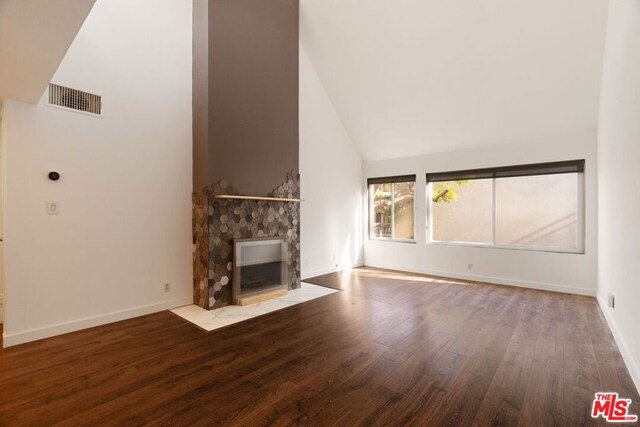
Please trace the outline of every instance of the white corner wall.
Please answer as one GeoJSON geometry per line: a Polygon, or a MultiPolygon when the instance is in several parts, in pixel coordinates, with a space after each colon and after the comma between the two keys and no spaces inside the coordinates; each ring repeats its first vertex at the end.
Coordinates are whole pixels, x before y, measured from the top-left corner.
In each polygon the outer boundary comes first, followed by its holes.
{"type": "Polygon", "coordinates": [[[300,46],[300,146],[301,202],[301,258],[303,279],[339,270],[351,268],[362,264],[363,173],[362,159],[339,117],[303,47],[300,46]]]}
{"type": "Polygon", "coordinates": [[[526,142],[382,161],[369,162],[365,163],[365,178],[411,174],[417,174],[416,191],[416,244],[364,239],[365,265],[471,280],[588,295],[596,295],[597,242],[597,170],[596,146],[597,136],[595,130],[565,132],[549,137],[532,140],[526,142]],[[426,173],[546,162],[576,159],[586,159],[585,186],[585,254],[574,254],[457,246],[438,244],[427,244],[426,229],[427,222],[426,173]],[[468,270],[468,264],[473,264],[472,270],[468,270]]]}
{"type": "Polygon", "coordinates": [[[98,0],[52,80],[56,83],[100,94],[104,102],[104,118],[99,118],[45,106],[42,99],[37,106],[8,100],[5,104],[6,150],[6,196],[4,250],[5,282],[5,319],[4,342],[6,346],[190,303],[192,299],[192,246],[191,242],[192,142],[191,80],[192,76],[192,6],[190,0],[98,0]],[[46,215],[46,201],[60,201],[60,215],[46,215]],[[62,179],[55,183],[47,179],[48,171],[60,171],[62,179]],[[171,283],[171,292],[164,293],[164,283],[171,283]]]}
{"type": "Polygon", "coordinates": [[[637,306],[640,299],[640,192],[637,181],[637,175],[640,159],[640,0],[610,0],[609,5],[608,29],[601,101],[598,154],[599,168],[599,246],[598,299],[637,388],[640,390],[640,312],[637,306]],[[615,295],[615,309],[608,308],[606,302],[609,294],[615,295]]]}

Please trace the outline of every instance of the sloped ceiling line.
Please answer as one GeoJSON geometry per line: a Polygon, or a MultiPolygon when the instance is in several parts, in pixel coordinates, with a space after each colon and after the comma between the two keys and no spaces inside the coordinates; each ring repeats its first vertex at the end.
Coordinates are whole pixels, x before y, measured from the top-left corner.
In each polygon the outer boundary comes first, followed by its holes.
{"type": "Polygon", "coordinates": [[[0,99],[10,99],[32,103],[38,102],[92,8],[96,0],[0,0],[0,99]]]}
{"type": "Polygon", "coordinates": [[[595,129],[597,125],[600,85],[606,27],[607,2],[599,0],[509,0],[446,0],[301,0],[300,39],[341,119],[365,160],[377,160],[492,145],[497,142],[514,141],[571,130],[595,129]]]}

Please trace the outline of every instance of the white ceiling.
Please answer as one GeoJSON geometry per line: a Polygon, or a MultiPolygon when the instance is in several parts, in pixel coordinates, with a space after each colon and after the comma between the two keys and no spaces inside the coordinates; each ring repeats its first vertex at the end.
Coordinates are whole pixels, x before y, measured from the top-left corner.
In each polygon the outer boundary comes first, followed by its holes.
{"type": "Polygon", "coordinates": [[[377,160],[509,142],[576,129],[596,129],[607,14],[607,0],[301,0],[301,41],[344,123],[366,160],[377,160]]]}
{"type": "Polygon", "coordinates": [[[34,103],[39,100],[96,0],[0,0],[0,99],[7,98],[34,103]]]}

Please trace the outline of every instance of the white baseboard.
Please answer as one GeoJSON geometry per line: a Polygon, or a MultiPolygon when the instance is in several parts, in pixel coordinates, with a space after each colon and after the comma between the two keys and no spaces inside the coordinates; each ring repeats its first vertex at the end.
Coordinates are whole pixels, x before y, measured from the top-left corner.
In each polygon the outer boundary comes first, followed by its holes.
{"type": "Polygon", "coordinates": [[[621,333],[618,328],[614,318],[611,313],[611,309],[607,306],[607,302],[603,299],[601,295],[598,295],[597,298],[600,308],[607,322],[616,343],[639,394],[640,394],[640,368],[637,361],[635,361],[627,346],[625,341],[621,333]]]}
{"type": "Polygon", "coordinates": [[[303,272],[301,275],[301,280],[305,280],[311,278],[327,274],[348,270],[355,268],[362,267],[364,264],[357,264],[347,268],[336,267],[332,267],[324,269],[316,270],[308,272],[303,272]]]}
{"type": "Polygon", "coordinates": [[[170,309],[175,308],[193,303],[193,298],[190,296],[160,303],[99,315],[44,327],[16,333],[9,334],[3,333],[3,346],[8,347],[49,337],[115,322],[170,309]]]}
{"type": "Polygon", "coordinates": [[[554,284],[543,283],[510,279],[488,276],[460,273],[430,270],[426,269],[393,265],[377,264],[364,263],[370,267],[402,271],[412,273],[423,274],[463,280],[475,281],[526,288],[581,295],[591,296],[595,297],[596,291],[587,289],[570,287],[554,284]]]}

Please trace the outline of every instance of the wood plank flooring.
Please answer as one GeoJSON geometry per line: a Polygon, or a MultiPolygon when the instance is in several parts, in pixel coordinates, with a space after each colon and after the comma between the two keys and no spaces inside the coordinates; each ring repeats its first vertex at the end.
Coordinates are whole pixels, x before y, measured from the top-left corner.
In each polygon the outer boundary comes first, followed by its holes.
{"type": "Polygon", "coordinates": [[[606,424],[590,418],[590,409],[595,391],[615,391],[633,400],[632,413],[640,414],[640,399],[594,298],[509,287],[466,282],[366,268],[312,279],[311,283],[343,289],[338,293],[207,333],[167,311],[6,349],[0,351],[0,426],[26,425],[31,426],[239,425],[448,426],[485,425],[530,426],[553,425],[569,426],[606,424]]]}

